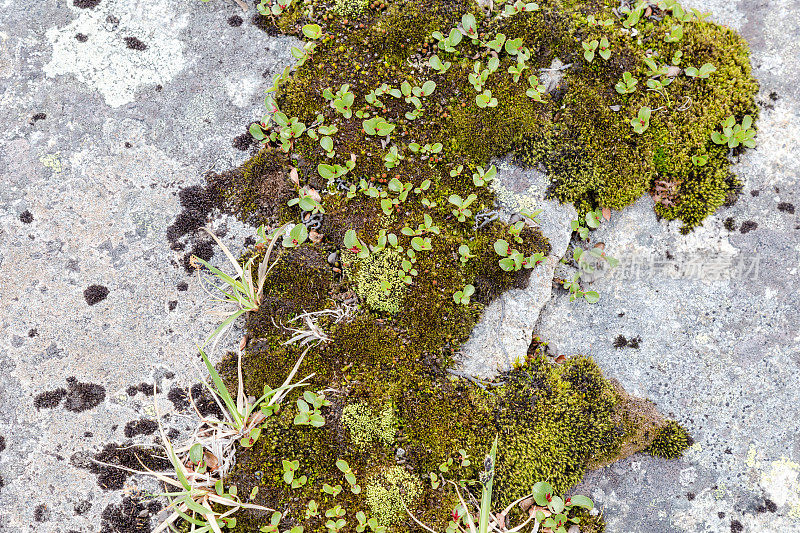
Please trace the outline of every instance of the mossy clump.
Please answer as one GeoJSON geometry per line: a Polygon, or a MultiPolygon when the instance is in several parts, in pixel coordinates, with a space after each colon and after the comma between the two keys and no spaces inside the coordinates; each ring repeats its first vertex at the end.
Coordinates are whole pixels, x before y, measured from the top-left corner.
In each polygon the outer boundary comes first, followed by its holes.
{"type": "Polygon", "coordinates": [[[379,411],[372,409],[368,404],[360,402],[348,405],[344,407],[341,419],[341,423],[348,429],[351,440],[357,446],[364,448],[368,445],[389,445],[394,441],[396,430],[395,426],[397,422],[394,415],[394,410],[391,404],[387,404],[379,411]]]}
{"type": "Polygon", "coordinates": [[[336,0],[331,10],[340,17],[349,18],[353,18],[357,17],[363,13],[369,4],[369,0],[336,0]]]}
{"type": "Polygon", "coordinates": [[[674,421],[670,421],[657,431],[652,442],[644,451],[654,456],[669,459],[673,459],[681,456],[686,449],[693,444],[693,440],[686,430],[681,425],[674,421]]]}
{"type": "Polygon", "coordinates": [[[378,474],[371,479],[367,485],[365,499],[373,515],[379,523],[387,526],[396,524],[405,514],[405,509],[411,507],[422,493],[422,485],[418,477],[411,474],[401,466],[394,466],[385,471],[378,474]]]}
{"type": "MultiPolygon", "coordinates": [[[[264,284],[265,303],[247,319],[249,344],[242,364],[246,390],[256,396],[281,384],[302,356],[298,376],[309,376],[305,389],[324,392],[332,404],[322,409],[324,427],[293,426],[295,390],[289,394],[281,411],[265,422],[261,439],[241,454],[229,481],[258,503],[286,511],[283,525],[303,525],[307,531],[325,531],[324,518],[304,515],[303,506],[310,500],[376,516],[400,532],[419,528],[397,509],[404,503],[422,522],[444,530],[455,495],[449,482],[429,483],[431,472],[451,480],[474,479],[491,442],[499,434],[495,507],[527,494],[535,481],[547,481],[564,493],[589,469],[646,448],[672,456],[684,447],[679,435],[646,401],[634,399],[604,377],[590,357],[574,356],[560,364],[536,355],[501,378],[505,385],[484,389],[452,373],[458,354],[485,306],[509,288],[526,287],[529,270],[503,271],[493,244],[503,238],[525,255],[549,253],[549,243],[531,220],[517,236],[495,216],[496,192],[472,176],[504,153],[549,172],[552,195],[585,211],[599,207],[619,209],[650,192],[657,200],[656,212],[693,228],[734,193],[738,184],[729,174],[728,151],[710,140],[723,118],[756,113],[746,45],[732,30],[651,6],[631,30],[613,13],[617,0],[540,0],[539,9],[500,17],[464,0],[373,2],[354,21],[328,14],[330,1],[294,2],[276,21],[284,32],[300,35],[305,24],[318,24],[322,34],[301,67],[277,81],[274,103],[287,120],[264,126],[265,146],[244,168],[231,174],[220,194],[245,218],[265,223],[304,222],[314,238],[284,254],[264,284]],[[314,325],[326,334],[312,348],[288,344],[287,322],[302,312],[320,312],[314,325]],[[466,38],[452,51],[431,34],[461,27],[466,13],[475,17],[474,39],[466,38]],[[309,483],[291,490],[282,480],[281,460],[299,460],[309,483]],[[521,41],[528,53],[523,74],[516,82],[508,68],[520,68],[518,48],[487,44],[501,34],[521,41]],[[586,60],[580,43],[605,38],[610,42],[611,57],[586,60]],[[290,193],[317,198],[313,213],[285,203],[290,193]],[[705,79],[687,77],[681,69],[712,62],[717,70],[705,79]],[[653,110],[647,130],[636,134],[630,120],[645,106],[653,110]],[[620,94],[614,87],[627,71],[640,81],[634,93],[620,94]],[[350,486],[335,460],[346,460],[363,491],[350,486]],[[470,284],[476,292],[466,305],[452,296],[470,284]],[[490,62],[497,67],[475,91],[476,77],[490,62]],[[649,74],[649,61],[680,72],[649,74]],[[647,90],[647,80],[663,82],[673,79],[665,90],[647,90]],[[676,25],[684,28],[681,40],[664,40],[676,25]],[[489,89],[497,106],[475,99],[489,89]],[[433,53],[450,68],[431,68],[433,53]],[[391,431],[384,422],[386,405],[391,405],[391,431]],[[344,486],[336,497],[322,488],[344,486]],[[702,167],[691,160],[699,154],[708,160],[702,167]],[[457,207],[470,197],[469,211],[457,207]],[[471,257],[461,260],[464,245],[471,257]]],[[[263,516],[243,509],[236,524],[241,531],[255,531],[267,521],[263,516]]],[[[237,375],[229,363],[225,375],[237,375]]]]}

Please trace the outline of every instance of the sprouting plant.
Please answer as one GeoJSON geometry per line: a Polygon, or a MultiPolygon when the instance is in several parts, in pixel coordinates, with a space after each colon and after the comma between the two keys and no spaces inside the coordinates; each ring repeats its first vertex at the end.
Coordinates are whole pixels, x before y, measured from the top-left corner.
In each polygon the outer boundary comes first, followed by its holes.
{"type": "Polygon", "coordinates": [[[412,238],[411,242],[411,246],[416,252],[423,251],[430,251],[432,248],[432,243],[430,237],[421,237],[417,236],[412,238]]]}
{"type": "Polygon", "coordinates": [[[679,42],[683,37],[684,33],[682,25],[672,25],[669,31],[666,35],[664,40],[668,43],[672,43],[679,42]]]}
{"type": "Polygon", "coordinates": [[[523,242],[523,238],[521,237],[521,233],[525,225],[525,221],[519,221],[508,227],[509,233],[517,243],[521,244],[523,242]]]}
{"type": "Polygon", "coordinates": [[[423,223],[418,225],[417,229],[415,230],[409,227],[405,227],[401,229],[401,234],[408,236],[421,236],[427,233],[431,233],[440,234],[440,229],[438,226],[434,225],[432,217],[426,213],[423,216],[423,223]]]}
{"type": "Polygon", "coordinates": [[[459,195],[456,194],[449,196],[448,201],[457,207],[450,212],[461,222],[465,222],[467,218],[472,217],[472,212],[469,207],[478,197],[474,194],[470,194],[466,199],[462,199],[459,195]]]}
{"type": "Polygon", "coordinates": [[[307,240],[308,236],[308,230],[304,224],[296,224],[283,236],[282,244],[284,248],[290,248],[299,246],[307,240]]]}
{"type": "Polygon", "coordinates": [[[704,166],[708,161],[708,157],[704,155],[692,155],[691,158],[692,163],[696,166],[704,166]]]}
{"type": "Polygon", "coordinates": [[[619,13],[627,15],[622,23],[624,28],[629,29],[634,27],[640,20],[648,3],[640,0],[634,8],[631,8],[625,5],[621,5],[619,9],[619,13]]]}
{"type": "Polygon", "coordinates": [[[345,248],[349,251],[356,254],[359,259],[364,259],[370,255],[369,247],[361,241],[357,236],[355,230],[350,229],[345,233],[344,240],[345,248]]]}
{"type": "Polygon", "coordinates": [[[347,482],[350,485],[352,494],[358,494],[361,492],[361,488],[354,473],[348,463],[342,459],[338,459],[335,464],[338,469],[344,474],[347,482]]]}
{"type": "Polygon", "coordinates": [[[478,37],[476,20],[473,14],[467,13],[462,16],[461,24],[459,28],[463,35],[469,38],[474,40],[478,37]]]}
{"type": "Polygon", "coordinates": [[[310,425],[314,427],[321,427],[325,425],[325,420],[321,412],[321,407],[331,405],[331,401],[327,400],[322,392],[316,393],[309,391],[305,391],[302,398],[298,398],[297,402],[298,412],[293,421],[294,425],[310,425]]]}
{"type": "Polygon", "coordinates": [[[406,159],[403,155],[399,153],[396,146],[392,146],[387,153],[383,156],[384,165],[387,169],[391,169],[395,167],[399,164],[401,160],[406,159]]]}
{"type": "Polygon", "coordinates": [[[540,527],[547,528],[553,533],[567,533],[569,524],[580,524],[580,517],[574,516],[569,518],[570,510],[580,507],[591,511],[594,506],[591,499],[582,495],[574,495],[565,500],[559,496],[553,494],[553,490],[548,482],[537,482],[532,489],[532,495],[537,507],[533,512],[535,519],[534,532],[540,527]]]}
{"type": "Polygon", "coordinates": [[[492,97],[492,94],[490,90],[486,89],[483,93],[476,95],[475,99],[476,103],[480,108],[491,107],[495,107],[499,104],[497,98],[492,97]]]}
{"type": "Polygon", "coordinates": [[[636,118],[631,119],[630,123],[637,134],[642,134],[649,126],[652,111],[648,106],[643,106],[639,111],[636,118]]]}
{"type": "Polygon", "coordinates": [[[595,57],[595,53],[599,45],[599,41],[595,39],[590,41],[583,41],[582,46],[584,50],[584,57],[586,61],[591,63],[595,57]]]}
{"type": "Polygon", "coordinates": [[[325,524],[326,528],[333,533],[340,531],[346,525],[346,520],[342,518],[347,513],[341,506],[337,505],[337,506],[325,512],[325,517],[330,519],[325,524]]]}
{"type": "Polygon", "coordinates": [[[406,252],[408,259],[403,259],[401,263],[401,267],[404,273],[403,282],[407,284],[411,284],[413,280],[412,276],[417,276],[418,272],[413,266],[416,262],[416,252],[412,249],[408,249],[406,252]]]}
{"type": "Polygon", "coordinates": [[[510,39],[505,42],[504,48],[507,53],[512,56],[518,56],[522,55],[524,61],[530,58],[527,48],[524,47],[524,42],[522,38],[516,38],[514,39],[510,39]]]}
{"type": "MultiPolygon", "coordinates": [[[[297,205],[304,211],[314,213],[324,213],[325,211],[321,203],[321,198],[318,192],[308,186],[305,186],[299,190],[299,197],[288,200],[287,205],[292,206],[297,205]]],[[[319,165],[322,166],[330,166],[328,165],[319,165]]]]}
{"type": "Polygon", "coordinates": [[[608,60],[610,57],[612,52],[610,47],[610,43],[606,37],[602,37],[599,42],[598,51],[599,54],[604,60],[608,60]]]}
{"type": "Polygon", "coordinates": [[[512,75],[514,83],[518,82],[524,70],[528,68],[524,61],[519,61],[515,64],[513,64],[508,67],[508,73],[512,75]]]}
{"type": "Polygon", "coordinates": [[[299,460],[290,461],[285,459],[282,460],[283,475],[283,479],[286,484],[290,485],[293,489],[301,487],[307,483],[307,475],[296,476],[295,473],[299,468],[299,460]]]}
{"type": "Polygon", "coordinates": [[[754,148],[756,131],[751,127],[753,123],[753,119],[751,115],[745,115],[742,120],[741,124],[736,124],[735,117],[731,115],[721,122],[722,132],[713,132],[711,138],[714,143],[719,144],[727,144],[728,148],[735,148],[741,145],[750,148],[754,148]]]}
{"type": "Polygon", "coordinates": [[[481,167],[477,167],[475,172],[472,176],[474,185],[477,186],[486,186],[491,180],[495,179],[497,172],[495,165],[491,165],[488,170],[485,170],[481,167]]]}
{"type": "Polygon", "coordinates": [[[299,121],[297,117],[288,117],[280,111],[276,111],[271,117],[279,127],[279,133],[272,132],[269,138],[274,142],[279,142],[281,146],[281,150],[288,153],[293,148],[295,140],[299,138],[306,130],[305,124],[299,121]]]}
{"type": "Polygon", "coordinates": [[[271,515],[269,524],[261,527],[259,530],[262,533],[279,533],[279,525],[282,517],[282,513],[276,511],[271,515]]]}
{"type": "Polygon", "coordinates": [[[343,84],[335,94],[328,88],[324,89],[322,94],[325,99],[331,102],[331,107],[348,119],[352,117],[352,106],[356,95],[349,91],[350,87],[349,84],[343,84]]]}
{"type": "Polygon", "coordinates": [[[616,83],[615,87],[616,91],[621,94],[630,94],[635,92],[638,81],[637,79],[633,77],[631,73],[626,71],[624,72],[621,80],[616,83]]]}
{"type": "Polygon", "coordinates": [[[472,284],[468,284],[462,289],[454,293],[453,298],[456,303],[460,303],[464,305],[468,305],[471,297],[475,293],[475,288],[472,284]]]}
{"type": "Polygon", "coordinates": [[[443,36],[439,31],[435,31],[430,35],[437,40],[438,48],[444,52],[452,53],[456,52],[456,47],[461,42],[463,35],[458,29],[452,28],[448,35],[449,36],[443,36]]]}
{"type": "Polygon", "coordinates": [[[683,52],[680,50],[676,50],[673,55],[671,62],[673,66],[677,66],[681,63],[683,56],[683,52]]]}
{"type": "Polygon", "coordinates": [[[546,91],[546,86],[540,82],[539,78],[535,75],[532,75],[528,77],[530,88],[526,90],[526,95],[532,99],[537,102],[543,102],[542,98],[546,91]]]}
{"type": "Polygon", "coordinates": [[[529,269],[533,268],[545,260],[545,255],[537,252],[527,257],[523,254],[514,248],[506,241],[502,239],[498,239],[494,244],[494,249],[497,254],[503,258],[499,260],[500,267],[506,271],[517,271],[523,268],[529,269]]]}
{"type": "Polygon", "coordinates": [[[362,126],[366,135],[386,136],[390,135],[395,129],[396,125],[379,116],[375,116],[362,122],[362,126]]]}
{"type": "Polygon", "coordinates": [[[573,232],[577,232],[579,236],[582,240],[588,240],[589,230],[598,228],[604,215],[602,209],[599,208],[588,212],[583,216],[586,223],[585,227],[580,219],[571,221],[571,228],[573,232]]]}
{"type": "Polygon", "coordinates": [[[334,486],[324,483],[322,488],[323,492],[330,495],[335,498],[342,490],[342,486],[338,484],[334,486]]]}
{"type": "Polygon", "coordinates": [[[412,152],[416,153],[420,153],[424,155],[428,155],[441,153],[443,147],[442,143],[437,142],[432,145],[428,143],[422,146],[417,143],[413,143],[409,144],[409,148],[412,152]]]}
{"type": "Polygon", "coordinates": [[[570,293],[570,303],[580,298],[584,298],[589,303],[598,303],[600,296],[596,291],[583,291],[579,283],[580,279],[580,271],[574,275],[572,279],[563,281],[563,288],[567,289],[570,293]]]}
{"type": "Polygon", "coordinates": [[[306,505],[305,516],[307,520],[311,518],[319,515],[319,509],[318,505],[315,500],[311,499],[313,500],[308,501],[306,505]]]}
{"type": "Polygon", "coordinates": [[[355,168],[355,162],[352,158],[343,165],[335,164],[330,165],[328,164],[318,164],[317,169],[320,176],[327,180],[329,185],[333,183],[338,178],[344,177],[347,173],[355,168]]]}
{"type": "Polygon", "coordinates": [[[588,15],[587,18],[587,26],[592,27],[597,26],[604,27],[608,27],[613,26],[613,20],[609,18],[604,19],[600,21],[596,20],[595,15],[588,15]]]}
{"type": "Polygon", "coordinates": [[[318,45],[314,40],[321,38],[324,34],[320,26],[316,24],[307,24],[303,26],[302,31],[306,38],[311,39],[311,41],[305,43],[302,48],[292,47],[291,50],[292,55],[298,60],[296,67],[300,67],[311,57],[311,55],[318,45]]]}
{"type": "Polygon", "coordinates": [[[516,14],[522,12],[533,12],[539,10],[539,4],[532,2],[527,3],[522,0],[518,0],[512,4],[510,2],[505,4],[504,9],[503,16],[508,17],[516,14]]]}
{"type": "Polygon", "coordinates": [[[472,254],[470,248],[467,244],[461,244],[458,249],[459,257],[460,255],[460,260],[462,264],[466,264],[470,258],[476,257],[476,255],[472,254]]]}
{"type": "Polygon", "coordinates": [[[451,66],[451,62],[447,61],[443,61],[434,53],[429,60],[429,64],[432,68],[438,72],[443,73],[447,72],[451,66]]]}
{"type": "MultiPolygon", "coordinates": [[[[197,256],[192,256],[192,262],[204,266],[221,282],[222,286],[214,286],[222,295],[221,301],[235,305],[235,310],[226,313],[226,317],[205,342],[204,346],[213,338],[218,336],[226,330],[238,317],[245,313],[258,310],[263,296],[263,289],[266,277],[280,258],[276,258],[270,265],[271,254],[278,240],[281,239],[288,225],[284,225],[272,232],[269,236],[265,254],[258,265],[255,280],[253,276],[253,269],[257,256],[252,256],[242,267],[230,251],[214,233],[207,228],[203,228],[220,247],[235,270],[235,274],[230,275],[223,272],[197,256]]],[[[262,226],[259,230],[260,234],[267,238],[266,231],[262,226]]]]}
{"type": "Polygon", "coordinates": [[[716,68],[713,64],[709,63],[704,63],[699,69],[694,67],[688,67],[685,69],[685,73],[687,76],[701,79],[705,79],[709,78],[712,73],[716,72],[716,68]]]}
{"type": "Polygon", "coordinates": [[[476,92],[481,93],[486,82],[490,74],[496,71],[499,66],[499,59],[494,55],[487,64],[487,68],[483,68],[481,61],[476,61],[473,65],[473,72],[468,74],[468,80],[476,92]]]}

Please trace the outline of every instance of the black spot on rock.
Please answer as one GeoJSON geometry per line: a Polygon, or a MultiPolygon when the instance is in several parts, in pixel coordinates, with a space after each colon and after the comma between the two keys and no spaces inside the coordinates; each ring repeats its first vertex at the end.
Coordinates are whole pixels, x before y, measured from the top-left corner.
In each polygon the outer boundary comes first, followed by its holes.
{"type": "Polygon", "coordinates": [[[101,0],[73,0],[73,6],[83,9],[91,9],[95,8],[99,4],[101,0]]]}
{"type": "Polygon", "coordinates": [[[5,437],[0,435],[0,452],[4,451],[6,447],[5,437]]]}
{"type": "Polygon", "coordinates": [[[45,120],[47,116],[46,113],[40,112],[38,112],[33,115],[29,121],[30,124],[32,125],[41,120],[45,120]]]}
{"type": "Polygon", "coordinates": [[[104,446],[101,451],[91,456],[78,452],[71,457],[71,463],[80,468],[85,468],[97,476],[97,482],[99,487],[104,490],[118,490],[123,488],[128,477],[131,473],[111,465],[122,466],[137,471],[144,471],[143,466],[155,471],[171,470],[171,462],[163,456],[163,450],[153,447],[122,445],[111,443],[104,446]]]}
{"type": "Polygon", "coordinates": [[[92,284],[84,290],[84,297],[88,305],[94,305],[102,301],[106,298],[109,293],[109,289],[104,286],[96,284],[92,284]]]}
{"type": "Polygon", "coordinates": [[[124,434],[128,439],[138,435],[151,435],[158,429],[158,425],[156,421],[142,418],[143,419],[128,422],[125,426],[124,430],[124,434]]]}
{"type": "MultiPolygon", "coordinates": [[[[151,396],[154,394],[154,387],[152,383],[147,383],[143,382],[138,385],[133,386],[129,386],[126,391],[129,396],[134,396],[137,392],[141,392],[146,396],[151,396]]],[[[156,388],[155,392],[161,392],[160,388],[156,388]]]]}
{"type": "Polygon", "coordinates": [[[33,214],[28,210],[24,210],[19,216],[19,220],[25,224],[29,224],[33,222],[34,218],[33,214]]]}
{"type": "Polygon", "coordinates": [[[91,509],[92,505],[88,500],[82,500],[74,505],[73,509],[75,515],[83,515],[91,509]]]}
{"type": "Polygon", "coordinates": [[[616,348],[622,348],[627,346],[627,338],[622,335],[618,335],[614,341],[613,346],[616,348]]]}
{"type": "Polygon", "coordinates": [[[251,23],[260,29],[265,32],[270,36],[274,37],[280,35],[281,31],[274,22],[271,17],[264,16],[257,13],[252,17],[251,23]]]}
{"type": "Polygon", "coordinates": [[[127,48],[138,51],[145,51],[148,47],[146,44],[136,37],[125,37],[124,40],[127,48]]]}
{"type": "Polygon", "coordinates": [[[125,142],[124,145],[125,148],[130,148],[132,147],[132,143],[128,142],[125,142]]]}
{"type": "Polygon", "coordinates": [[[639,349],[640,347],[641,338],[640,337],[636,337],[628,340],[628,347],[635,349],[639,349]]]}
{"type": "Polygon", "coordinates": [[[243,19],[238,15],[233,15],[227,19],[228,24],[233,27],[238,27],[242,25],[243,23],[243,19]]]}
{"type": "Polygon", "coordinates": [[[81,412],[95,407],[105,400],[106,394],[104,387],[96,384],[78,382],[75,377],[70,377],[66,379],[69,388],[64,405],[65,409],[74,412],[81,412]]]}
{"type": "Polygon", "coordinates": [[[735,231],[736,227],[735,221],[733,217],[729,217],[725,219],[724,224],[723,224],[725,229],[729,231],[735,231]]]}
{"type": "Polygon", "coordinates": [[[245,151],[249,149],[255,139],[247,132],[235,137],[232,143],[233,147],[241,151],[245,151]]]}
{"type": "Polygon", "coordinates": [[[128,496],[125,496],[119,505],[110,504],[103,511],[101,515],[101,526],[100,533],[147,533],[151,530],[150,525],[150,517],[159,512],[161,508],[161,504],[154,500],[146,504],[142,500],[128,496]]]}
{"type": "Polygon", "coordinates": [[[770,512],[771,513],[773,513],[777,512],[777,504],[773,501],[769,499],[765,499],[765,504],[766,510],[770,512]]]}
{"type": "Polygon", "coordinates": [[[90,438],[94,436],[94,435],[91,431],[88,431],[84,432],[84,437],[86,438],[90,438]]]}
{"type": "Polygon", "coordinates": [[[32,338],[38,336],[39,334],[37,329],[35,328],[31,328],[28,333],[28,337],[32,338]]]}
{"type": "Polygon", "coordinates": [[[759,190],[753,190],[750,192],[751,196],[755,197],[759,196],[760,192],[759,190]]]}
{"type": "Polygon", "coordinates": [[[82,33],[77,33],[75,36],[76,40],[82,43],[87,42],[88,40],[88,36],[82,33]]]}
{"type": "Polygon", "coordinates": [[[169,311],[172,311],[176,309],[178,302],[177,300],[173,300],[168,302],[168,307],[169,311]]]}
{"type": "Polygon", "coordinates": [[[695,494],[690,492],[691,493],[687,493],[687,500],[689,501],[693,501],[695,498],[695,494]]]}
{"type": "Polygon", "coordinates": [[[44,408],[56,408],[67,394],[67,391],[63,388],[58,388],[56,389],[38,394],[34,399],[34,405],[38,410],[44,408]]]}
{"type": "Polygon", "coordinates": [[[173,404],[174,408],[179,411],[186,409],[189,405],[189,398],[187,393],[185,389],[177,387],[174,387],[168,392],[167,397],[173,404]]]}
{"type": "Polygon", "coordinates": [[[743,531],[744,529],[742,523],[737,520],[732,520],[730,525],[730,529],[731,533],[739,533],[743,531]]]}
{"type": "Polygon", "coordinates": [[[790,214],[794,214],[795,212],[795,207],[792,203],[786,202],[780,202],[777,207],[779,211],[785,212],[790,214]]]}
{"type": "Polygon", "coordinates": [[[718,512],[718,518],[722,519],[723,518],[725,517],[725,513],[723,512],[718,512]]]}
{"type": "Polygon", "coordinates": [[[182,261],[185,270],[190,273],[194,271],[194,268],[191,263],[191,257],[195,256],[206,261],[210,261],[214,254],[213,244],[209,241],[201,241],[194,244],[188,253],[184,257],[182,261]]]}
{"type": "Polygon", "coordinates": [[[188,290],[188,283],[184,282],[186,281],[181,281],[176,285],[177,290],[183,292],[188,290]]]}
{"type": "Polygon", "coordinates": [[[40,523],[48,521],[50,518],[51,513],[45,504],[39,504],[34,510],[34,518],[35,522],[39,522],[40,523]]]}
{"type": "Polygon", "coordinates": [[[740,233],[745,234],[751,231],[757,229],[758,225],[755,221],[749,220],[742,223],[739,229],[740,233]]]}

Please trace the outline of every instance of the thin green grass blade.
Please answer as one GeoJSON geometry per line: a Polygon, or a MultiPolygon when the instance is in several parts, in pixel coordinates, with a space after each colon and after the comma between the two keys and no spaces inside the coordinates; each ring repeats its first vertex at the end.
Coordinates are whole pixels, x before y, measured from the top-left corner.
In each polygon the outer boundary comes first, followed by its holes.
{"type": "Polygon", "coordinates": [[[489,474],[489,480],[485,483],[483,488],[479,521],[479,533],[488,533],[489,516],[491,511],[491,505],[495,467],[495,462],[498,438],[497,436],[496,436],[489,455],[491,459],[491,470],[489,474]]]}
{"type": "Polygon", "coordinates": [[[233,313],[224,320],[212,333],[204,342],[202,346],[201,345],[201,350],[215,337],[223,331],[233,322],[240,316],[246,312],[243,308],[233,313]]]}
{"type": "Polygon", "coordinates": [[[242,417],[238,410],[235,402],[234,402],[223,381],[211,363],[204,351],[200,348],[200,353],[207,368],[218,393],[221,396],[236,424],[239,430],[242,426],[242,417]]]}

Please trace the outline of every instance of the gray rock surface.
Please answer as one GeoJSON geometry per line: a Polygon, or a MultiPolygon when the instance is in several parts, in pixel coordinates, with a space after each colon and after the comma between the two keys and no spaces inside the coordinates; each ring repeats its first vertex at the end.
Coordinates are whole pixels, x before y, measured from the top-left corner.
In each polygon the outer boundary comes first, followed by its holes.
{"type": "MultiPolygon", "coordinates": [[[[231,168],[248,156],[231,144],[263,111],[263,88],[289,58],[290,38],[271,38],[250,24],[249,16],[233,3],[160,0],[149,2],[102,0],[93,8],[81,9],[68,2],[20,1],[5,5],[0,16],[0,245],[0,435],[0,532],[101,531],[103,509],[121,501],[121,491],[102,491],[92,473],[73,465],[72,455],[98,451],[105,443],[126,441],[125,424],[142,418],[153,419],[153,398],[127,388],[160,379],[162,413],[173,409],[163,396],[172,387],[196,383],[201,373],[191,363],[196,346],[217,324],[210,298],[176,261],[181,257],[166,241],[166,229],[180,211],[177,193],[181,187],[202,183],[206,170],[231,168]],[[33,406],[36,395],[68,386],[66,378],[103,387],[93,389],[98,406],[77,412],[82,395],[73,393],[53,408],[33,406]],[[89,306],[83,292],[95,284],[108,288],[107,298],[89,306]],[[128,48],[130,36],[146,46],[144,50],[128,48]],[[228,24],[232,15],[245,19],[239,27],[228,24]]],[[[225,220],[228,244],[240,249],[243,237],[253,231],[231,220],[225,220]]],[[[129,478],[125,493],[155,489],[145,478],[129,478]]],[[[172,415],[169,424],[180,429],[192,421],[172,415]]],[[[134,442],[151,442],[156,435],[137,435],[134,442]]]]}
{"type": "MultiPolygon", "coordinates": [[[[178,263],[180,253],[171,251],[164,233],[179,211],[178,188],[201,183],[205,170],[231,168],[247,156],[230,145],[262,111],[262,93],[269,79],[288,59],[289,39],[269,37],[256,29],[234,3],[157,0],[145,3],[102,0],[93,8],[80,9],[69,2],[13,1],[0,14],[0,256],[0,478],[0,531],[100,531],[103,509],[120,501],[120,491],[102,491],[93,475],[70,459],[77,454],[96,451],[107,442],[123,442],[126,422],[153,417],[152,399],[127,388],[157,379],[163,390],[197,381],[191,356],[216,321],[208,297],[178,263]],[[55,408],[33,407],[36,395],[62,387],[68,395],[55,408]],[[89,306],[83,292],[94,283],[108,288],[107,298],[89,306]],[[239,27],[227,23],[233,15],[245,19],[239,27]],[[82,391],[71,378],[97,387],[82,391]]],[[[617,214],[596,234],[623,263],[619,271],[592,284],[603,295],[600,304],[572,303],[561,290],[550,291],[549,271],[527,292],[506,295],[505,337],[495,338],[486,326],[483,349],[501,341],[509,355],[473,366],[490,372],[523,354],[532,328],[558,352],[593,354],[608,375],[619,379],[630,392],[647,397],[688,427],[698,441],[683,460],[669,462],[638,455],[590,474],[580,488],[605,509],[610,532],[721,531],[800,531],[799,325],[797,281],[800,250],[798,215],[776,209],[782,201],[800,207],[800,120],[800,29],[798,0],[692,0],[686,4],[714,12],[714,19],[739,29],[750,42],[764,106],[759,126],[758,148],[742,157],[735,170],[747,183],[742,200],[684,238],[676,226],[656,221],[647,198],[617,214]],[[648,264],[641,275],[624,280],[634,257],[669,261],[666,270],[648,264]],[[758,272],[737,273],[727,261],[758,259],[758,272]],[[638,348],[613,348],[617,335],[640,339],[638,348]],[[715,265],[713,273],[686,270],[696,262],[715,265]],[[722,227],[726,218],[736,221],[734,233],[722,227]]],[[[566,247],[566,234],[555,229],[568,212],[544,204],[543,224],[557,252],[566,247]]],[[[535,196],[538,181],[504,168],[500,184],[514,192],[535,196]]],[[[228,243],[237,247],[248,230],[228,219],[228,243]]],[[[125,493],[154,489],[144,479],[129,478],[125,493]]],[[[191,422],[172,413],[169,424],[181,429],[191,422]]],[[[170,413],[172,405],[161,397],[160,409],[170,413]]],[[[487,312],[487,322],[500,316],[496,308],[487,312]]]]}

